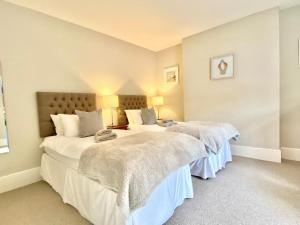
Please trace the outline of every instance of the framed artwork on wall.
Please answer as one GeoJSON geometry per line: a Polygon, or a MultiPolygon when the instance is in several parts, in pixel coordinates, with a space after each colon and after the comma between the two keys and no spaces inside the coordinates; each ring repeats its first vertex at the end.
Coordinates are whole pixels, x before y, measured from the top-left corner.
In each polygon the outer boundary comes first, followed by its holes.
{"type": "Polygon", "coordinates": [[[164,79],[165,83],[170,84],[178,84],[179,80],[179,67],[177,64],[176,66],[166,67],[164,70],[164,79]]]}
{"type": "Polygon", "coordinates": [[[234,76],[234,55],[232,54],[226,54],[228,55],[224,55],[211,58],[210,64],[210,78],[211,80],[215,80],[229,78],[233,78],[234,76]]]}

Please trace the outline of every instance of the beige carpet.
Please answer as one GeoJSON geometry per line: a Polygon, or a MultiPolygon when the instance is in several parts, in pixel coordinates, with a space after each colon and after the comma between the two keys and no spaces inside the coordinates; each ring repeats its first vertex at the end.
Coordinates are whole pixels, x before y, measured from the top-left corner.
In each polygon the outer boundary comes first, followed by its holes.
{"type": "MultiPolygon", "coordinates": [[[[281,164],[271,163],[236,157],[233,163],[228,164],[226,169],[218,173],[218,178],[206,181],[195,178],[193,180],[194,184],[195,198],[187,201],[180,207],[176,211],[172,218],[165,225],[296,225],[300,224],[300,163],[292,162],[285,162],[281,164]]],[[[73,207],[63,204],[59,196],[45,182],[41,182],[13,191],[6,193],[0,195],[0,224],[7,225],[86,225],[90,223],[83,219],[73,207]]]]}

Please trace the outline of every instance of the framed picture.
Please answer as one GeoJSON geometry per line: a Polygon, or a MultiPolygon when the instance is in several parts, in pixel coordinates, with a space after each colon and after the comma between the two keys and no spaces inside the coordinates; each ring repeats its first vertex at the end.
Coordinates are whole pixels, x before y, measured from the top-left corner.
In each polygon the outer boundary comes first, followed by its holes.
{"type": "Polygon", "coordinates": [[[168,67],[164,69],[164,79],[165,83],[170,84],[178,84],[178,80],[179,78],[178,73],[179,75],[179,68],[177,64],[176,66],[168,67]]]}
{"type": "Polygon", "coordinates": [[[221,56],[211,58],[210,72],[210,76],[211,80],[221,79],[228,78],[233,78],[234,76],[234,55],[232,54],[229,54],[221,56]]]}

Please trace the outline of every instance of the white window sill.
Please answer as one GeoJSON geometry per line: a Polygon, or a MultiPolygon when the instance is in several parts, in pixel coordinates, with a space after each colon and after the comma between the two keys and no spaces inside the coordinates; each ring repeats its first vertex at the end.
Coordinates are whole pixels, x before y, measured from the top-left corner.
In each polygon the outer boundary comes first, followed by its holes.
{"type": "Polygon", "coordinates": [[[8,153],[9,152],[9,148],[7,147],[1,147],[0,150],[0,154],[4,153],[8,153]]]}

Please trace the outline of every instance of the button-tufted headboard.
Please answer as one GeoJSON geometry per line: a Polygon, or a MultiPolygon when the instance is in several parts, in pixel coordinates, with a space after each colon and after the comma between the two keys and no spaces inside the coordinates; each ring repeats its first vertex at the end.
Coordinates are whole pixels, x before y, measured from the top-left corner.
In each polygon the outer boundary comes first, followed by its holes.
{"type": "Polygon", "coordinates": [[[137,109],[146,108],[147,106],[147,97],[144,95],[119,95],[119,99],[118,118],[118,124],[121,125],[127,125],[128,123],[128,121],[126,115],[125,110],[130,109],[137,109]]]}
{"type": "Polygon", "coordinates": [[[40,136],[43,137],[51,136],[56,134],[54,125],[51,119],[50,114],[74,114],[75,110],[88,111],[92,111],[96,110],[96,94],[90,93],[68,93],[46,92],[37,92],[37,104],[38,108],[39,124],[40,136]]]}

